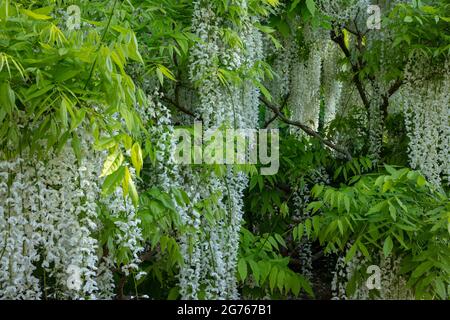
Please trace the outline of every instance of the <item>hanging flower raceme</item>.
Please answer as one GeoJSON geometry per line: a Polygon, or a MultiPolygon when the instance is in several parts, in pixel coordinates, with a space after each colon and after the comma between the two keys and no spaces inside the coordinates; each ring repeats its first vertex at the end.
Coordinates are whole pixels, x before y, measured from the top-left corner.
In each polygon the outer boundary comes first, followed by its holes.
{"type": "MultiPolygon", "coordinates": [[[[91,149],[92,139],[84,130],[79,136],[80,148],[76,154],[69,141],[58,153],[53,150],[44,159],[38,159],[28,150],[23,150],[19,158],[0,161],[0,248],[0,298],[15,299],[37,299],[41,298],[76,299],[91,299],[112,297],[114,287],[111,269],[115,263],[116,256],[99,258],[99,241],[97,235],[102,232],[102,225],[98,215],[100,201],[105,201],[112,216],[120,214],[126,216],[126,222],[116,218],[117,237],[114,241],[117,247],[124,246],[132,252],[136,260],[139,249],[140,231],[139,222],[134,215],[134,207],[118,193],[114,199],[102,200],[100,173],[104,155],[91,149]]],[[[133,261],[122,268],[137,267],[133,261]]]]}
{"type": "Polygon", "coordinates": [[[304,42],[301,48],[297,47],[292,48],[296,54],[291,66],[291,74],[289,96],[288,104],[292,110],[292,119],[305,124],[317,130],[319,123],[320,104],[321,90],[321,79],[323,58],[326,52],[327,44],[329,37],[328,31],[318,29],[314,30],[308,26],[304,26],[303,29],[304,42]]]}
{"type": "Polygon", "coordinates": [[[67,145],[57,154],[52,152],[49,158],[38,160],[27,151],[23,151],[21,158],[2,162],[2,191],[0,195],[2,205],[3,217],[0,227],[4,249],[1,261],[1,270],[3,270],[0,293],[5,298],[71,298],[94,297],[97,290],[96,275],[98,242],[91,234],[97,230],[96,203],[100,194],[100,187],[98,183],[99,158],[84,149],[86,156],[78,160],[70,145],[67,145]],[[44,281],[34,278],[36,268],[44,272],[44,281]],[[29,265],[20,267],[24,262],[29,265]]]}
{"type": "MultiPolygon", "coordinates": [[[[306,208],[309,202],[309,188],[305,185],[302,189],[295,191],[293,196],[294,210],[294,217],[297,222],[303,223],[306,219],[310,218],[310,215],[306,208]]],[[[303,236],[300,242],[298,250],[300,265],[301,274],[305,276],[309,279],[312,279],[312,253],[311,248],[312,244],[306,236],[303,236]]]]}
{"type": "Polygon", "coordinates": [[[449,63],[447,62],[444,67],[443,77],[439,80],[434,81],[421,79],[421,75],[426,74],[425,69],[430,69],[430,66],[426,59],[419,57],[412,57],[406,71],[406,85],[394,96],[394,101],[403,107],[405,123],[409,140],[409,154],[410,164],[412,168],[420,170],[434,186],[439,186],[443,183],[450,184],[450,151],[449,147],[450,143],[450,75],[449,63]]]}
{"type": "MultiPolygon", "coordinates": [[[[246,175],[235,171],[229,166],[223,176],[211,173],[206,174],[202,171],[191,168],[179,168],[181,185],[190,198],[190,205],[182,214],[186,225],[191,227],[189,232],[180,237],[180,246],[184,261],[179,275],[181,296],[186,299],[195,299],[201,297],[209,299],[238,299],[236,276],[237,256],[239,244],[239,236],[243,210],[243,192],[248,182],[246,175]],[[214,218],[204,219],[206,212],[201,208],[204,201],[213,201],[216,214],[214,218]]],[[[191,51],[190,78],[197,89],[197,103],[193,106],[196,113],[201,115],[204,130],[227,127],[242,128],[256,128],[258,119],[259,92],[250,81],[223,84],[223,76],[228,72],[245,72],[244,67],[251,68],[256,61],[262,59],[261,35],[253,25],[257,18],[249,16],[246,1],[240,1],[236,4],[240,7],[240,26],[231,27],[241,40],[244,47],[224,41],[221,34],[230,30],[230,25],[224,16],[219,17],[216,12],[218,8],[212,2],[200,0],[195,2],[192,28],[197,37],[201,39],[191,51]]]]}
{"type": "MultiPolygon", "coordinates": [[[[334,300],[345,300],[349,299],[356,300],[367,300],[371,299],[390,300],[415,300],[414,296],[400,272],[400,268],[401,258],[391,256],[385,257],[383,253],[380,253],[378,264],[368,263],[367,259],[358,251],[350,261],[346,262],[344,256],[338,257],[331,285],[334,300]],[[357,273],[374,276],[374,279],[368,278],[359,285],[354,288],[349,296],[349,287],[355,282],[353,277],[358,277],[357,273]],[[376,271],[373,275],[371,270],[376,271]]],[[[346,249],[350,251],[350,244],[346,249]]]]}
{"type": "Polygon", "coordinates": [[[341,96],[343,84],[338,77],[340,70],[339,61],[342,55],[340,50],[334,42],[328,41],[323,60],[322,82],[324,102],[324,123],[326,124],[335,119],[341,96]]]}
{"type": "MultiPolygon", "coordinates": [[[[355,288],[354,292],[350,296],[348,293],[348,284],[353,278],[357,272],[360,272],[360,268],[366,264],[366,258],[358,251],[352,258],[350,261],[346,261],[345,255],[339,256],[336,263],[335,269],[333,272],[333,277],[331,285],[333,300],[345,300],[352,299],[363,300],[369,298],[369,291],[365,283],[360,286],[355,288]]],[[[347,244],[347,252],[351,249],[351,244],[347,244]]]]}

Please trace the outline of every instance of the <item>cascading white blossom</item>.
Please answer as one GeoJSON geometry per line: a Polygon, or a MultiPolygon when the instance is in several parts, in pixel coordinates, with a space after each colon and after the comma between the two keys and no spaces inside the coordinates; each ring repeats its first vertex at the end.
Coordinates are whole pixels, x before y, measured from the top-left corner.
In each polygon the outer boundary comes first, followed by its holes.
{"type": "Polygon", "coordinates": [[[443,183],[450,184],[450,93],[450,64],[447,62],[443,69],[434,70],[442,75],[441,79],[433,81],[421,79],[422,75],[427,74],[424,69],[430,69],[430,65],[422,57],[412,57],[405,73],[406,83],[392,99],[402,107],[409,141],[409,154],[410,164],[412,168],[420,170],[434,186],[438,187],[443,183]]]}
{"type": "Polygon", "coordinates": [[[367,7],[371,4],[371,0],[316,0],[317,6],[322,13],[332,18],[335,22],[344,23],[349,20],[354,20],[358,18],[365,21],[367,7]]]}
{"type": "Polygon", "coordinates": [[[38,220],[40,213],[37,208],[32,210],[33,205],[25,202],[22,196],[29,190],[30,170],[24,170],[24,160],[19,158],[9,161],[0,161],[0,299],[39,299],[41,295],[39,280],[33,273],[36,269],[35,264],[40,259],[36,244],[41,243],[41,238],[37,230],[39,226],[38,220]]]}
{"type": "MultiPolygon", "coordinates": [[[[239,237],[243,211],[243,192],[248,183],[248,179],[245,174],[236,172],[229,166],[226,174],[221,177],[209,173],[206,178],[204,173],[186,167],[180,174],[180,184],[189,196],[191,205],[182,212],[182,218],[191,231],[181,235],[180,247],[184,262],[179,275],[181,296],[185,299],[196,299],[201,296],[207,299],[238,299],[236,276],[237,255],[239,246],[239,237]],[[212,222],[202,217],[207,213],[198,211],[198,202],[215,197],[217,215],[212,222]]],[[[237,4],[242,8],[241,27],[235,29],[245,47],[235,47],[223,42],[219,34],[227,22],[216,14],[213,4],[203,0],[194,2],[194,13],[192,23],[193,32],[202,40],[193,47],[191,54],[190,79],[196,86],[198,98],[193,108],[196,113],[201,115],[204,129],[219,128],[223,126],[237,128],[256,128],[258,120],[259,92],[251,83],[245,81],[240,85],[230,84],[224,87],[219,79],[219,68],[235,72],[243,67],[251,68],[255,61],[262,58],[262,42],[260,33],[253,26],[254,18],[247,15],[247,1],[241,1],[237,4]]]]}
{"type": "MultiPolygon", "coordinates": [[[[23,151],[20,157],[10,160],[0,160],[0,259],[0,299],[91,299],[112,297],[114,287],[111,269],[113,265],[110,257],[98,258],[99,247],[98,238],[94,235],[102,229],[98,216],[98,203],[101,199],[101,181],[99,177],[104,156],[92,149],[92,139],[86,131],[79,134],[81,155],[78,159],[69,141],[59,153],[52,151],[43,159],[38,159],[27,150],[23,151]],[[41,276],[37,275],[36,270],[40,270],[41,276]]],[[[133,252],[139,250],[138,240],[140,229],[134,215],[134,210],[127,199],[128,205],[116,204],[111,198],[108,204],[112,216],[120,212],[128,217],[128,223],[118,222],[117,227],[123,232],[123,236],[116,240],[116,244],[127,246],[133,252]]],[[[124,202],[123,196],[117,194],[119,201],[124,202]]]]}
{"type": "Polygon", "coordinates": [[[324,123],[326,124],[335,119],[337,110],[338,110],[343,86],[342,81],[338,77],[340,71],[339,60],[342,56],[341,50],[331,40],[327,42],[327,46],[323,60],[322,80],[324,104],[324,123]]]}
{"type": "MultiPolygon", "coordinates": [[[[309,178],[311,179],[310,182],[304,182],[299,189],[294,192],[292,198],[294,211],[293,214],[293,219],[295,223],[302,223],[311,217],[310,212],[307,208],[311,199],[311,186],[318,184],[330,184],[330,178],[324,167],[320,167],[315,170],[308,173],[309,178]]],[[[312,241],[304,234],[302,238],[298,240],[300,241],[298,248],[301,274],[307,277],[311,281],[313,280],[312,249],[312,241]]]]}
{"type": "Polygon", "coordinates": [[[139,271],[140,255],[144,249],[142,246],[142,231],[140,227],[140,220],[136,215],[136,210],[130,199],[128,197],[124,197],[122,189],[118,188],[112,195],[101,200],[108,210],[110,217],[114,219],[114,223],[117,230],[116,235],[113,241],[116,249],[118,252],[122,247],[131,254],[129,262],[121,266],[123,273],[128,276],[132,272],[139,271]]]}
{"type": "Polygon", "coordinates": [[[393,258],[392,255],[386,258],[381,254],[380,260],[381,280],[381,287],[379,291],[379,299],[384,300],[414,300],[415,298],[413,293],[410,288],[407,287],[407,282],[405,278],[401,275],[400,268],[401,258],[393,258]]]}
{"type": "Polygon", "coordinates": [[[83,150],[87,156],[78,161],[69,144],[58,155],[53,153],[50,158],[39,161],[26,153],[12,161],[2,161],[2,181],[3,191],[0,195],[3,218],[0,227],[5,248],[1,261],[2,279],[0,286],[0,296],[13,299],[30,298],[94,298],[97,287],[95,279],[98,259],[97,254],[98,242],[91,234],[97,229],[96,220],[96,202],[99,197],[98,172],[99,161],[83,150]],[[73,289],[68,288],[68,280],[72,275],[69,266],[78,268],[80,279],[79,288],[73,289]],[[43,269],[47,282],[53,281],[51,285],[35,278],[34,272],[38,267],[43,269]],[[2,287],[10,283],[16,292],[11,292],[11,287],[2,287]],[[26,267],[19,264],[29,263],[26,267]]]}
{"type": "Polygon", "coordinates": [[[292,49],[297,53],[296,58],[291,66],[291,75],[288,105],[292,108],[292,119],[305,124],[317,130],[319,125],[319,118],[320,108],[322,64],[324,55],[326,51],[327,43],[329,36],[327,31],[319,29],[313,29],[307,25],[302,28],[303,31],[304,43],[301,48],[293,46],[292,49]]]}
{"type": "MultiPolygon", "coordinates": [[[[362,256],[361,252],[358,251],[349,262],[345,262],[345,255],[339,256],[336,263],[335,269],[333,272],[333,279],[331,284],[332,294],[332,300],[365,300],[369,299],[369,290],[365,284],[365,282],[360,286],[355,288],[354,293],[350,296],[348,296],[347,291],[347,286],[349,281],[351,281],[356,272],[358,272],[360,268],[366,264],[366,258],[362,256]]],[[[347,252],[351,249],[351,244],[347,244],[347,252]]]]}
{"type": "MultiPolygon", "coordinates": [[[[294,217],[296,223],[303,223],[306,219],[310,218],[309,211],[305,210],[310,200],[308,187],[305,184],[305,187],[299,190],[295,191],[293,196],[294,210],[294,217]]],[[[312,260],[311,241],[305,236],[299,239],[300,243],[298,247],[298,252],[300,264],[300,268],[301,274],[311,280],[312,278],[312,260]]]]}
{"type": "Polygon", "coordinates": [[[270,92],[273,99],[281,105],[289,93],[290,74],[291,70],[290,68],[297,56],[295,49],[297,46],[295,42],[284,39],[282,43],[283,47],[283,53],[276,49],[273,43],[270,39],[265,39],[264,44],[265,56],[274,56],[271,64],[272,70],[274,73],[274,79],[265,83],[266,87],[270,92]]]}
{"type": "Polygon", "coordinates": [[[371,98],[369,106],[368,114],[369,136],[369,151],[368,155],[375,161],[377,161],[380,159],[381,151],[383,143],[382,141],[384,128],[383,123],[383,111],[381,110],[382,100],[382,92],[376,84],[372,86],[371,98]]]}
{"type": "MultiPolygon", "coordinates": [[[[355,275],[356,271],[369,276],[363,268],[369,265],[365,257],[358,251],[357,254],[346,264],[344,256],[338,257],[335,270],[333,273],[332,288],[333,300],[367,300],[372,298],[382,300],[415,300],[412,290],[407,287],[406,281],[400,273],[400,265],[401,259],[390,256],[386,258],[381,252],[378,266],[380,271],[380,288],[368,288],[365,281],[355,288],[354,293],[348,297],[347,290],[348,284],[355,275]]],[[[348,250],[351,248],[349,244],[348,250]]]]}
{"type": "Polygon", "coordinates": [[[200,100],[196,110],[201,116],[204,122],[204,127],[209,127],[211,123],[221,123],[225,120],[224,117],[233,118],[231,100],[228,93],[221,89],[220,81],[217,76],[218,68],[217,61],[221,52],[220,43],[220,18],[215,15],[213,5],[201,0],[194,2],[194,11],[192,21],[192,27],[196,35],[200,40],[192,49],[191,55],[190,74],[191,81],[195,83],[202,82],[198,89],[198,95],[200,100]],[[218,104],[222,108],[215,108],[218,104]],[[223,108],[222,103],[227,106],[223,108]]]}

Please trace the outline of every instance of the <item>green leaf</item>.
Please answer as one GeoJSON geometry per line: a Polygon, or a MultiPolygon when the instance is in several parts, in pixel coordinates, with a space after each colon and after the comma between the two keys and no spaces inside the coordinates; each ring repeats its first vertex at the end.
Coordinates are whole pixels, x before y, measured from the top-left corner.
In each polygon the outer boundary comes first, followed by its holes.
{"type": "Polygon", "coordinates": [[[86,110],[84,109],[75,110],[77,109],[74,110],[74,115],[75,117],[71,119],[71,130],[75,130],[82,122],[83,121],[86,114],[86,110]]]}
{"type": "Polygon", "coordinates": [[[342,221],[339,219],[337,221],[338,228],[339,230],[341,235],[345,234],[344,233],[344,230],[342,221]]]}
{"type": "Polygon", "coordinates": [[[314,293],[312,288],[308,280],[302,276],[299,275],[298,278],[300,282],[301,286],[310,297],[314,297],[314,293]]]}
{"type": "Polygon", "coordinates": [[[125,169],[126,168],[122,167],[118,169],[118,170],[106,177],[102,187],[102,192],[103,196],[106,196],[112,194],[118,186],[119,186],[123,179],[125,174],[125,169]]]}
{"type": "Polygon", "coordinates": [[[321,185],[317,184],[312,188],[311,192],[313,196],[317,198],[318,197],[319,197],[322,192],[324,188],[324,185],[321,185]]]}
{"type": "Polygon", "coordinates": [[[417,185],[418,187],[422,187],[426,185],[427,182],[425,178],[421,175],[420,174],[417,178],[417,185]]]}
{"type": "Polygon", "coordinates": [[[102,138],[98,139],[94,145],[94,149],[98,151],[100,151],[112,148],[112,147],[117,146],[117,143],[114,137],[108,137],[106,138],[102,138]]]}
{"type": "Polygon", "coordinates": [[[128,36],[130,40],[127,47],[128,51],[128,54],[130,58],[138,62],[144,63],[142,62],[144,62],[139,52],[138,47],[138,42],[136,38],[136,36],[133,32],[129,32],[128,36]]]}
{"type": "Polygon", "coordinates": [[[292,292],[295,296],[298,296],[300,292],[301,286],[300,281],[296,276],[292,276],[291,284],[291,288],[292,292]]]}
{"type": "Polygon", "coordinates": [[[30,17],[37,20],[47,20],[52,18],[49,16],[37,13],[30,10],[25,9],[21,9],[21,12],[30,17]]]}
{"type": "Polygon", "coordinates": [[[392,188],[393,184],[393,181],[390,179],[386,179],[383,185],[382,189],[382,193],[384,193],[388,191],[392,188]]]}
{"type": "Polygon", "coordinates": [[[392,205],[389,203],[389,211],[391,216],[394,221],[396,221],[396,216],[397,218],[396,212],[396,208],[392,205]]]}
{"type": "Polygon", "coordinates": [[[299,224],[297,227],[297,237],[300,241],[301,240],[304,232],[304,226],[303,224],[299,224]]]}
{"type": "Polygon", "coordinates": [[[278,250],[279,250],[279,246],[277,241],[276,241],[274,237],[270,236],[268,238],[268,242],[275,248],[278,250]]]}
{"type": "Polygon", "coordinates": [[[388,173],[393,176],[396,176],[397,172],[397,170],[393,167],[389,165],[386,164],[385,167],[388,173]]]}
{"type": "Polygon", "coordinates": [[[139,143],[135,142],[131,149],[131,160],[133,165],[136,170],[137,177],[138,176],[140,176],[140,172],[143,166],[143,160],[142,151],[140,146],[139,143]]]}
{"type": "Polygon", "coordinates": [[[441,299],[445,300],[446,298],[447,300],[447,294],[445,285],[441,278],[436,278],[434,282],[435,287],[436,291],[441,299]]]}
{"type": "Polygon", "coordinates": [[[425,272],[431,270],[429,269],[433,266],[433,262],[431,261],[426,261],[422,263],[413,271],[413,272],[411,275],[412,278],[417,278],[424,274],[425,272]]]}
{"type": "Polygon", "coordinates": [[[129,188],[131,181],[132,183],[131,175],[129,171],[128,167],[125,167],[125,170],[122,182],[122,187],[124,196],[128,195],[129,193],[129,188]]]}
{"type": "Polygon", "coordinates": [[[272,292],[275,288],[277,281],[278,278],[277,277],[278,271],[276,267],[274,266],[273,266],[270,272],[269,279],[269,286],[272,292]]]}
{"type": "Polygon", "coordinates": [[[311,230],[312,224],[310,219],[306,219],[304,223],[305,227],[306,234],[308,238],[310,238],[311,232],[311,230]]]}
{"type": "Polygon", "coordinates": [[[167,300],[176,300],[179,296],[179,291],[178,287],[175,287],[170,290],[168,295],[167,300]]]}
{"type": "Polygon", "coordinates": [[[300,1],[301,0],[294,0],[291,4],[289,11],[291,12],[292,11],[296,8],[300,1]]]}
{"type": "Polygon", "coordinates": [[[61,122],[64,128],[67,128],[68,126],[68,112],[72,113],[71,103],[64,97],[61,99],[61,103],[59,111],[60,117],[61,122]]]}
{"type": "Polygon", "coordinates": [[[393,247],[393,242],[391,237],[389,236],[385,239],[383,247],[383,252],[385,257],[388,257],[392,251],[393,247]]]}
{"type": "Polygon", "coordinates": [[[344,197],[344,202],[345,208],[348,213],[350,212],[350,198],[347,196],[344,197]]]}
{"type": "Polygon", "coordinates": [[[9,115],[11,115],[16,106],[15,103],[15,94],[13,90],[11,88],[9,83],[8,82],[4,82],[0,84],[0,102],[1,108],[4,108],[9,115]]]}
{"type": "Polygon", "coordinates": [[[278,6],[280,1],[278,0],[266,0],[266,2],[270,4],[270,5],[274,7],[278,6]]]}
{"type": "Polygon", "coordinates": [[[251,268],[253,274],[254,280],[255,278],[256,283],[259,283],[260,275],[261,274],[259,265],[253,260],[249,259],[248,262],[251,268]]]}
{"type": "Polygon", "coordinates": [[[261,92],[268,101],[272,101],[272,96],[269,91],[262,83],[258,81],[254,81],[254,84],[259,88],[261,92]]]}
{"type": "Polygon", "coordinates": [[[252,191],[257,184],[258,182],[258,177],[259,176],[255,175],[251,177],[249,188],[249,191],[252,191]]]}
{"type": "Polygon", "coordinates": [[[104,177],[109,175],[116,171],[122,164],[124,160],[123,154],[119,151],[121,150],[116,150],[108,156],[104,163],[102,171],[100,177],[104,177]]]}
{"type": "Polygon", "coordinates": [[[306,0],[306,5],[308,9],[312,16],[314,16],[316,11],[316,6],[314,0],[306,0]]]}
{"type": "Polygon", "coordinates": [[[395,198],[397,202],[403,210],[407,213],[408,211],[408,209],[398,197],[395,197],[395,198]]]}
{"type": "Polygon", "coordinates": [[[360,250],[366,258],[370,259],[370,255],[368,250],[364,244],[360,241],[357,241],[358,245],[358,246],[360,250]]]}
{"type": "Polygon", "coordinates": [[[283,289],[285,282],[285,276],[286,276],[284,271],[280,269],[277,276],[277,287],[281,293],[282,291],[283,293],[283,289]]]}
{"type": "Polygon", "coordinates": [[[156,71],[157,76],[160,83],[162,86],[164,83],[164,77],[160,69],[157,68],[156,71]]]}
{"type": "Polygon", "coordinates": [[[410,23],[413,22],[413,18],[411,16],[407,16],[404,18],[404,22],[410,23]]]}
{"type": "Polygon", "coordinates": [[[313,216],[312,219],[312,224],[315,236],[317,236],[319,234],[320,230],[320,220],[319,216],[313,216]]]}
{"type": "Polygon", "coordinates": [[[258,260],[258,264],[261,274],[261,284],[263,284],[266,280],[270,273],[271,269],[271,267],[269,263],[263,260],[259,261],[258,260]]]}
{"type": "Polygon", "coordinates": [[[128,184],[129,186],[129,195],[132,201],[134,206],[137,207],[139,203],[139,198],[137,190],[135,185],[132,179],[131,178],[128,184]]]}
{"type": "Polygon", "coordinates": [[[287,216],[289,214],[289,210],[288,206],[286,202],[283,202],[280,208],[280,212],[283,216],[287,216]]]}
{"type": "Polygon", "coordinates": [[[280,244],[284,247],[287,248],[286,244],[283,238],[278,234],[274,234],[275,239],[277,240],[279,244],[280,244]]]}
{"type": "Polygon", "coordinates": [[[354,243],[351,247],[347,252],[346,256],[345,257],[345,262],[347,262],[348,263],[354,256],[356,252],[357,247],[358,247],[357,243],[354,243]]]}
{"type": "Polygon", "coordinates": [[[169,79],[173,81],[176,81],[176,79],[173,73],[166,67],[164,65],[158,64],[157,67],[157,71],[158,69],[161,73],[163,75],[169,79]]]}
{"type": "Polygon", "coordinates": [[[246,281],[245,280],[247,276],[247,264],[245,260],[241,258],[238,263],[238,269],[239,275],[242,281],[246,281]]]}

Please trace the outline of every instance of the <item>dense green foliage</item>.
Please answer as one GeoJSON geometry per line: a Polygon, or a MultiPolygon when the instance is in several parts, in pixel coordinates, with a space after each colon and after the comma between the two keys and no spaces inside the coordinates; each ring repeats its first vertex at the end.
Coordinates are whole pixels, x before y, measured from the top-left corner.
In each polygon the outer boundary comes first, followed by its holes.
{"type": "MultiPolygon", "coordinates": [[[[349,297],[365,284],[368,265],[380,265],[387,256],[400,262],[400,274],[416,299],[450,299],[450,214],[449,187],[442,173],[442,185],[432,184],[419,168],[410,169],[410,141],[402,112],[390,112],[395,106],[390,98],[408,82],[408,64],[420,54],[429,66],[417,78],[436,81],[448,77],[446,66],[450,53],[450,5],[442,1],[395,2],[382,18],[382,34],[369,40],[356,18],[342,21],[320,9],[324,1],[302,0],[248,0],[248,8],[243,9],[238,1],[211,0],[221,23],[218,27],[223,52],[246,52],[246,45],[240,37],[248,27],[258,31],[271,51],[251,65],[229,66],[219,54],[206,77],[191,81],[192,50],[204,44],[192,27],[193,2],[187,0],[65,1],[61,0],[19,1],[0,0],[0,160],[4,161],[27,156],[46,163],[70,145],[80,164],[88,143],[90,152],[102,154],[101,198],[117,197],[116,190],[121,189],[125,200],[133,202],[143,235],[135,246],[141,246],[139,270],[146,272],[144,277],[136,277],[139,271],[125,272],[120,268],[134,261],[132,247],[119,245],[114,241],[125,233],[116,223],[127,220],[124,216],[114,215],[99,198],[97,212],[101,227],[96,232],[98,257],[112,257],[116,297],[180,298],[179,272],[185,262],[180,237],[195,234],[196,228],[184,222],[179,211],[200,212],[202,221],[211,228],[228,219],[234,206],[227,183],[230,173],[247,175],[250,182],[245,187],[236,274],[240,296],[254,299],[331,298],[330,275],[339,256],[349,262],[360,254],[359,266],[345,286],[349,297]],[[213,176],[226,182],[227,196],[217,189],[194,201],[182,183],[165,187],[154,181],[170,158],[162,152],[171,146],[163,137],[174,128],[192,128],[193,120],[205,120],[187,103],[186,92],[198,90],[207,78],[216,79],[225,93],[248,85],[261,91],[258,127],[278,128],[280,132],[280,167],[277,175],[261,176],[258,170],[262,165],[194,165],[198,177],[196,188],[213,176]],[[316,129],[312,123],[303,123],[312,133],[298,125],[291,93],[281,96],[272,89],[284,77],[275,67],[275,61],[286,52],[289,44],[295,44],[297,60],[306,57],[316,49],[303,35],[307,28],[324,30],[339,51],[336,80],[349,84],[357,98],[349,98],[330,122],[324,119],[328,102],[325,84],[320,84],[320,117],[316,129]],[[68,29],[66,8],[76,4],[81,10],[81,27],[68,29]],[[311,246],[312,274],[306,275],[299,249],[307,242],[311,246]],[[373,101],[380,102],[380,132],[375,134],[371,122],[373,101]],[[162,103],[171,111],[173,120],[165,122],[159,110],[143,116],[143,109],[157,110],[162,103]],[[373,156],[373,138],[380,148],[377,158],[373,156]],[[366,89],[373,83],[382,83],[380,91],[366,89]],[[243,20],[246,15],[259,18],[243,20]]],[[[46,279],[45,267],[33,272],[46,279]]],[[[198,299],[205,298],[205,288],[200,286],[198,299]]],[[[369,298],[380,298],[380,293],[375,290],[369,298]]],[[[0,261],[6,251],[0,247],[0,261]]]]}

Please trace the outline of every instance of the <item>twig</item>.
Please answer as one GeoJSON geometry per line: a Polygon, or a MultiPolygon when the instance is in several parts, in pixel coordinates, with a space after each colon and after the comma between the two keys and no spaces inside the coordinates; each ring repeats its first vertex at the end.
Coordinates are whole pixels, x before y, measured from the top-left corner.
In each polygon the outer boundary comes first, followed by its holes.
{"type": "Polygon", "coordinates": [[[191,111],[178,104],[177,102],[165,96],[163,96],[162,100],[163,100],[170,104],[180,111],[192,117],[197,118],[199,117],[196,115],[191,111]]]}
{"type": "MultiPolygon", "coordinates": [[[[281,110],[287,105],[290,95],[290,93],[286,94],[281,105],[278,109],[281,110]]],[[[273,114],[275,115],[265,124],[264,129],[268,128],[269,125],[278,118],[278,116],[277,114],[273,114]]]]}
{"type": "Polygon", "coordinates": [[[265,123],[264,128],[264,129],[268,128],[269,125],[278,118],[278,115],[276,114],[274,114],[272,118],[271,118],[265,123]]]}
{"type": "Polygon", "coordinates": [[[117,299],[120,300],[125,300],[124,289],[124,287],[126,283],[127,277],[124,275],[123,274],[119,281],[119,283],[117,289],[117,299]]]}
{"type": "Polygon", "coordinates": [[[280,109],[269,101],[264,97],[260,97],[260,100],[270,109],[277,115],[279,119],[288,124],[299,128],[309,135],[317,139],[327,146],[346,156],[347,159],[351,160],[352,158],[351,154],[346,150],[336,145],[332,142],[324,138],[316,131],[300,122],[291,120],[286,117],[280,110],[280,109]]]}
{"type": "Polygon", "coordinates": [[[382,110],[384,119],[386,119],[387,115],[388,114],[387,109],[389,105],[389,98],[396,92],[397,92],[404,82],[400,79],[398,79],[389,89],[386,95],[383,96],[383,104],[382,104],[380,109],[382,110]]]}
{"type": "Polygon", "coordinates": [[[99,51],[102,44],[105,39],[107,32],[109,29],[112,19],[113,16],[115,12],[115,8],[117,3],[117,0],[115,0],[113,4],[113,6],[109,16],[107,24],[104,30],[96,51],[96,56],[92,65],[90,71],[88,78],[86,81],[85,85],[83,90],[86,90],[89,83],[93,75],[94,70],[98,59],[98,51],[99,51]]]}
{"type": "Polygon", "coordinates": [[[338,44],[341,49],[345,55],[349,60],[352,70],[354,74],[353,77],[353,81],[355,84],[365,107],[368,109],[370,108],[370,104],[363,86],[361,81],[359,77],[360,68],[354,64],[353,64],[351,60],[351,56],[350,52],[347,47],[346,47],[344,38],[342,34],[343,33],[338,34],[333,30],[331,33],[331,39],[337,44],[338,44]]]}

